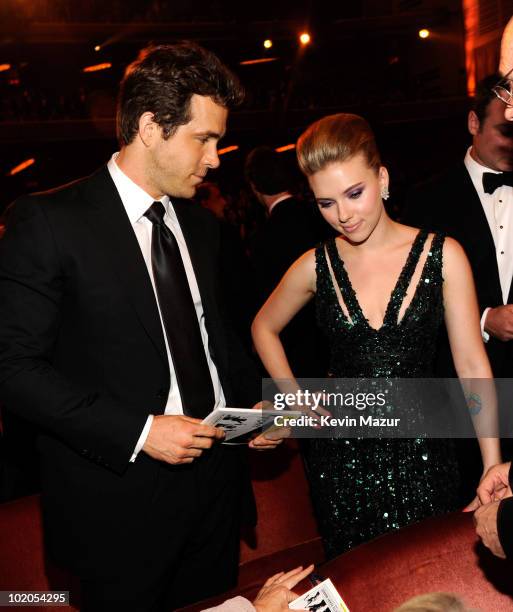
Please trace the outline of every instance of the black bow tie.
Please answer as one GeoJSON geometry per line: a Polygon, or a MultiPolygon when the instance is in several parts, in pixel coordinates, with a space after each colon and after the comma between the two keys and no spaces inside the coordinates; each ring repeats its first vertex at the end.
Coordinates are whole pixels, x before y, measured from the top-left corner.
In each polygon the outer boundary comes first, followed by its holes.
{"type": "Polygon", "coordinates": [[[505,185],[509,186],[513,186],[513,172],[492,173],[488,172],[484,172],[482,178],[484,191],[489,194],[493,194],[496,189],[501,186],[505,185]]]}

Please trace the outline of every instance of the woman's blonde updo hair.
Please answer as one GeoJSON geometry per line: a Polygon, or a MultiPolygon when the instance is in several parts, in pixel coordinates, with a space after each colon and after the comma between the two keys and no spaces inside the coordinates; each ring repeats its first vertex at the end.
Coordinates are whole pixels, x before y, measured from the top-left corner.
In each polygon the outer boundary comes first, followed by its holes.
{"type": "Polygon", "coordinates": [[[359,153],[363,154],[368,166],[377,173],[381,164],[381,160],[372,129],[366,120],[360,116],[347,113],[340,113],[327,116],[311,124],[299,138],[297,144],[297,154],[299,166],[305,175],[309,176],[323,169],[327,165],[333,162],[343,162],[350,159],[359,153]]]}

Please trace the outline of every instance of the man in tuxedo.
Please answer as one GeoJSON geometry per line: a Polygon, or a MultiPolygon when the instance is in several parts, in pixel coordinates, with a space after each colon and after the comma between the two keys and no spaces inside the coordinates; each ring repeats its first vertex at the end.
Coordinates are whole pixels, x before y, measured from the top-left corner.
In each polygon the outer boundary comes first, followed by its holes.
{"type": "MultiPolygon", "coordinates": [[[[478,84],[473,106],[468,115],[468,128],[472,138],[472,146],[468,149],[463,161],[440,176],[417,188],[410,194],[403,219],[409,225],[446,233],[460,242],[468,257],[473,271],[481,317],[481,328],[492,370],[496,378],[513,376],[513,329],[511,322],[513,315],[513,290],[511,281],[513,276],[513,126],[504,119],[505,104],[494,95],[492,88],[499,76],[495,74],[487,77],[478,84]]],[[[467,503],[473,497],[476,484],[481,474],[481,462],[477,442],[460,439],[457,443],[462,476],[461,503],[467,503]]],[[[436,375],[443,377],[456,377],[446,330],[441,329],[435,371],[436,375]]],[[[509,401],[501,403],[501,423],[504,432],[513,426],[509,401]]],[[[510,441],[504,441],[503,451],[510,456],[510,441]]]]}
{"type": "Polygon", "coordinates": [[[245,162],[245,178],[255,197],[267,212],[267,221],[252,240],[251,256],[256,272],[261,301],[264,302],[277,285],[292,263],[304,253],[315,245],[319,238],[313,215],[304,202],[293,195],[294,181],[282,155],[270,147],[263,146],[252,149],[245,162]]]}
{"type": "MultiPolygon", "coordinates": [[[[481,328],[495,378],[513,376],[513,345],[510,341],[513,337],[509,321],[513,314],[513,296],[511,284],[513,272],[513,127],[504,118],[505,104],[490,91],[499,77],[495,74],[487,77],[478,84],[474,105],[468,116],[468,127],[473,139],[463,161],[440,176],[414,190],[410,195],[403,220],[411,225],[445,232],[460,242],[465,249],[473,271],[481,315],[481,328]]],[[[447,342],[440,349],[438,369],[440,374],[448,376],[454,373],[447,342]]]]}
{"type": "MultiPolygon", "coordinates": [[[[474,514],[474,519],[477,534],[492,553],[501,558],[513,559],[513,474],[510,462],[492,467],[481,482],[477,491],[481,505],[474,514]]],[[[513,70],[513,16],[506,25],[502,38],[499,71],[502,76],[493,84],[492,91],[504,104],[504,116],[507,121],[513,121],[512,86],[513,70]]],[[[505,336],[513,337],[513,305],[510,310],[505,312],[505,316],[507,328],[503,331],[505,336]]]]}
{"type": "MultiPolygon", "coordinates": [[[[222,431],[200,422],[216,406],[253,406],[260,394],[257,374],[227,324],[219,282],[221,264],[219,230],[216,220],[200,207],[188,202],[210,168],[218,167],[217,143],[225,131],[228,109],[241,101],[242,91],[236,78],[213,54],[192,43],[147,48],[127,69],[120,90],[117,121],[120,152],[91,176],[45,193],[19,198],[11,208],[4,237],[0,242],[0,395],[8,409],[39,426],[43,512],[47,549],[54,560],[70,568],[81,580],[82,610],[98,612],[119,609],[138,611],[171,609],[231,588],[236,580],[240,515],[249,488],[245,456],[239,447],[221,446],[222,431]]],[[[260,436],[250,445],[262,449],[276,444],[260,436]]]]}
{"type": "MultiPolygon", "coordinates": [[[[258,308],[265,302],[288,269],[300,256],[320,242],[322,237],[318,218],[308,204],[293,195],[294,187],[294,180],[284,161],[283,156],[270,147],[262,146],[252,150],[246,159],[245,168],[245,178],[253,193],[260,203],[266,209],[267,221],[253,237],[250,252],[250,258],[256,273],[257,296],[258,308]]],[[[328,354],[315,323],[314,304],[310,303],[289,323],[281,335],[294,375],[301,377],[325,376],[327,366],[326,360],[328,354]]]]}

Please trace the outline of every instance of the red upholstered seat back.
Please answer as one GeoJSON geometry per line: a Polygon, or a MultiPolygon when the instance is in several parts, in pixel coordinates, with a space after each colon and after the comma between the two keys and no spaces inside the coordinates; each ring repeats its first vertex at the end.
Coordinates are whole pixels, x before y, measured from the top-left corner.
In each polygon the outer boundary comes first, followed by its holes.
{"type": "Polygon", "coordinates": [[[241,543],[241,564],[257,558],[318,538],[318,531],[314,517],[302,461],[297,442],[293,440],[288,440],[274,451],[256,452],[251,453],[252,482],[257,506],[258,522],[256,529],[244,533],[241,543]]]}
{"type": "MultiPolygon", "coordinates": [[[[461,596],[469,607],[473,607],[484,612],[504,612],[513,610],[513,563],[495,558],[478,543],[470,514],[456,513],[446,516],[430,519],[383,536],[360,546],[318,567],[316,572],[331,579],[346,602],[351,612],[388,612],[415,595],[438,591],[452,592],[461,596]]],[[[197,612],[223,600],[226,596],[183,609],[189,612],[197,612]]],[[[252,600],[259,589],[254,584],[245,588],[239,588],[238,593],[252,600]]],[[[301,594],[312,586],[305,580],[294,589],[301,594]]],[[[306,565],[310,560],[306,558],[301,560],[306,565]]],[[[289,569],[290,565],[281,569],[289,569]]]]}
{"type": "MultiPolygon", "coordinates": [[[[252,475],[259,519],[257,527],[246,532],[241,542],[241,565],[240,584],[244,585],[260,583],[269,572],[279,571],[283,565],[297,564],[304,556],[319,562],[324,558],[313,515],[301,458],[296,442],[291,440],[282,445],[275,451],[251,453],[252,463],[252,475]]],[[[0,590],[71,590],[78,593],[77,584],[70,588],[71,578],[44,560],[43,543],[39,496],[31,496],[0,505],[0,590]]],[[[72,607],[60,609],[76,610],[72,607]]],[[[47,609],[39,606],[40,611],[47,609]]]]}
{"type": "MultiPolygon", "coordinates": [[[[17,590],[22,591],[46,591],[51,590],[76,591],[76,585],[72,583],[70,576],[45,562],[44,558],[39,496],[30,496],[6,503],[0,504],[0,590],[9,591],[17,590]]],[[[50,612],[56,609],[55,607],[38,606],[37,608],[24,607],[25,610],[33,609],[41,612],[46,611],[50,612]]],[[[59,610],[77,610],[78,608],[72,607],[59,607],[59,610]]]]}
{"type": "Polygon", "coordinates": [[[498,612],[513,610],[513,564],[494,557],[478,543],[473,526],[471,514],[455,513],[446,516],[430,519],[376,539],[360,546],[325,564],[322,568],[322,574],[331,578],[352,612],[388,612],[414,595],[437,591],[452,592],[461,596],[467,605],[482,610],[498,612]]]}

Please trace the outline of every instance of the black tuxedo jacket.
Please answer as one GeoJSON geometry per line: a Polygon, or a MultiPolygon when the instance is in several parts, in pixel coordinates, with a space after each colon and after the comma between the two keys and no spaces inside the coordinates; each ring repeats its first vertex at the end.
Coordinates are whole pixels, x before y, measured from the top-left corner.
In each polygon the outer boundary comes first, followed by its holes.
{"type": "MultiPolygon", "coordinates": [[[[155,297],[139,245],[106,166],[90,177],[49,192],[21,198],[11,208],[4,237],[0,242],[0,399],[10,410],[39,426],[44,510],[47,541],[54,556],[74,566],[93,559],[99,566],[116,563],[121,555],[131,554],[125,543],[140,535],[137,525],[144,521],[160,464],[141,452],[134,463],[128,463],[149,414],[164,412],[170,384],[169,369],[155,297]]],[[[260,398],[260,383],[252,362],[247,358],[227,324],[220,294],[219,228],[216,220],[197,205],[172,199],[190,254],[203,303],[211,353],[219,372],[228,405],[249,406],[260,398]]],[[[177,474],[186,474],[187,467],[175,466],[177,474]]]]}
{"type": "MultiPolygon", "coordinates": [[[[259,308],[264,303],[292,264],[302,255],[321,241],[322,233],[319,223],[325,224],[306,203],[294,197],[290,197],[276,204],[262,228],[254,235],[251,251],[251,261],[255,270],[259,308]]],[[[328,367],[328,351],[320,331],[316,326],[314,302],[309,302],[294,318],[283,331],[281,336],[291,368],[297,377],[320,377],[326,374],[328,367]]]]}
{"type": "Polygon", "coordinates": [[[289,197],[275,205],[266,222],[253,238],[251,249],[251,260],[255,269],[260,301],[264,302],[277,285],[292,263],[307,251],[315,246],[320,240],[319,232],[314,215],[308,208],[306,203],[294,197],[289,197]]]}
{"type": "MultiPolygon", "coordinates": [[[[499,275],[493,238],[479,198],[465,165],[462,161],[455,167],[431,181],[416,188],[409,196],[403,217],[406,224],[431,230],[444,232],[458,241],[463,247],[470,261],[475,281],[478,301],[481,313],[488,307],[495,307],[503,304],[499,275]]],[[[495,377],[509,377],[513,375],[513,346],[511,342],[503,342],[491,337],[486,347],[495,377]]],[[[454,375],[447,342],[442,341],[437,369],[441,375],[454,375]]],[[[510,289],[508,303],[513,303],[513,289],[510,289]]]]}

